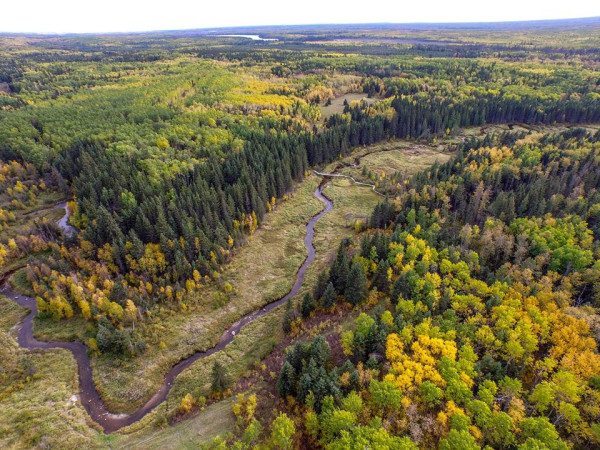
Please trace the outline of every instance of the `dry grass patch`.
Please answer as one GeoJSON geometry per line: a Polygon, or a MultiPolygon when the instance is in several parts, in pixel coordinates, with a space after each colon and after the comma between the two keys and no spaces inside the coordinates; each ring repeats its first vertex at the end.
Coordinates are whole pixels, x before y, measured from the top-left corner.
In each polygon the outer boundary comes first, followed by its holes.
{"type": "Polygon", "coordinates": [[[24,209],[16,209],[11,206],[8,198],[0,193],[0,208],[12,211],[15,215],[15,220],[9,224],[6,228],[0,231],[0,242],[4,242],[19,235],[27,234],[32,227],[36,220],[43,218],[53,221],[58,221],[64,214],[64,210],[56,206],[62,198],[61,194],[54,192],[44,192],[38,198],[33,206],[29,206],[24,209]]]}
{"type": "Polygon", "coordinates": [[[344,102],[352,103],[354,101],[359,101],[364,100],[371,104],[377,100],[366,96],[368,95],[364,93],[348,93],[346,94],[332,99],[329,105],[324,104],[320,107],[322,116],[323,118],[327,118],[335,114],[339,114],[343,113],[344,109],[344,102]]]}
{"type": "Polygon", "coordinates": [[[121,449],[139,449],[196,448],[209,442],[216,437],[224,434],[234,429],[235,425],[235,419],[231,410],[234,398],[229,398],[208,406],[197,415],[189,419],[171,426],[162,427],[151,431],[145,430],[125,435],[116,435],[110,439],[110,448],[121,449]]]}
{"type": "Polygon", "coordinates": [[[22,374],[0,387],[0,448],[95,448],[100,445],[98,439],[99,434],[77,397],[78,389],[77,370],[75,361],[66,350],[37,351],[28,351],[20,348],[17,344],[13,333],[8,331],[21,320],[26,311],[6,298],[0,298],[0,342],[3,365],[7,366],[16,363],[27,375],[22,374]]]}

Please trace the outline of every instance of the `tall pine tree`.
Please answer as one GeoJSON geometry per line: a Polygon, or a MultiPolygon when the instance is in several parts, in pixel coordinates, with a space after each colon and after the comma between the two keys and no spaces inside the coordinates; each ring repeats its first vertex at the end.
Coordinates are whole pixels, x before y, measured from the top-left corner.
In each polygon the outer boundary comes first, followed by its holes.
{"type": "Polygon", "coordinates": [[[357,305],[366,299],[367,293],[368,292],[366,275],[360,263],[354,262],[350,268],[348,280],[344,291],[344,295],[348,301],[354,305],[357,305]]]}

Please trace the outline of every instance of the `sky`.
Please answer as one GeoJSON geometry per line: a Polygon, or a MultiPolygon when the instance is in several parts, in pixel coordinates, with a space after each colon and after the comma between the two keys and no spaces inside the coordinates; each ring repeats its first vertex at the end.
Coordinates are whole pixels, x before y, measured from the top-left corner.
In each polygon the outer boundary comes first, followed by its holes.
{"type": "Polygon", "coordinates": [[[600,0],[361,0],[142,0],[3,0],[0,10],[0,32],[77,33],[143,31],[221,27],[228,26],[339,23],[362,23],[393,22],[400,23],[423,22],[466,22],[550,19],[600,16],[600,0]]]}

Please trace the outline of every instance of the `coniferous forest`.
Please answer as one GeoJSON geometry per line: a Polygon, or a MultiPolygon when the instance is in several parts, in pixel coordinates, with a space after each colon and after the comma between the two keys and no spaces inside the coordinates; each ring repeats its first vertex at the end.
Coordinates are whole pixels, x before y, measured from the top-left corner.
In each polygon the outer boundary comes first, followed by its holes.
{"type": "Polygon", "coordinates": [[[151,433],[162,433],[165,446],[181,448],[181,429],[204,430],[217,413],[223,429],[197,432],[187,443],[215,448],[302,448],[579,449],[600,447],[600,26],[599,20],[501,25],[473,29],[427,25],[329,26],[255,28],[264,41],[197,31],[112,35],[0,36],[0,410],[0,444],[4,447],[137,447],[151,433]],[[36,341],[70,343],[42,352],[24,337],[28,331],[36,341]],[[161,402],[152,405],[153,395],[169,381],[161,402]],[[48,413],[62,418],[49,426],[48,413]],[[110,413],[102,420],[95,407],[110,413]]]}

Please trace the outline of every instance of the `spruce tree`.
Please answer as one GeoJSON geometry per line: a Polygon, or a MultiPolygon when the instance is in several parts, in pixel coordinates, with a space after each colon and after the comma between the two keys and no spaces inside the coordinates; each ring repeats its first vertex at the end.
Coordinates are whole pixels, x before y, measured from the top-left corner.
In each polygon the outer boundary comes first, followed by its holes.
{"type": "Polygon", "coordinates": [[[283,330],[286,335],[290,333],[292,328],[292,323],[294,319],[294,318],[291,299],[289,299],[286,304],[286,308],[283,319],[283,330]]]}
{"type": "Polygon", "coordinates": [[[226,369],[220,362],[216,361],[213,366],[212,370],[212,374],[211,391],[214,393],[220,393],[224,391],[229,387],[230,383],[229,377],[226,369]]]}
{"type": "Polygon", "coordinates": [[[388,279],[388,271],[390,267],[387,260],[380,260],[378,264],[377,270],[373,278],[373,286],[377,288],[381,292],[387,293],[389,291],[390,283],[388,279]]]}
{"type": "Polygon", "coordinates": [[[319,366],[325,366],[328,362],[331,357],[331,349],[329,344],[323,335],[318,335],[310,344],[309,350],[310,358],[315,360],[319,366]]]}
{"type": "Polygon", "coordinates": [[[349,274],[348,282],[344,291],[344,294],[347,300],[354,305],[357,305],[366,299],[367,293],[367,279],[364,271],[361,265],[356,262],[352,264],[349,274]]]}
{"type": "Polygon", "coordinates": [[[330,281],[327,285],[324,293],[320,300],[320,303],[323,308],[329,308],[333,307],[336,301],[337,294],[333,285],[330,281]]]}
{"type": "Polygon", "coordinates": [[[329,281],[329,276],[328,272],[324,271],[320,273],[318,278],[317,283],[314,289],[313,294],[314,299],[320,299],[323,295],[329,281]]]}
{"type": "Polygon", "coordinates": [[[280,373],[277,384],[277,388],[280,396],[283,397],[292,396],[296,394],[296,374],[294,369],[288,361],[286,361],[283,366],[280,373]]]}
{"type": "Polygon", "coordinates": [[[350,262],[347,251],[347,242],[341,242],[336,258],[330,270],[330,281],[338,292],[344,292],[346,285],[348,281],[350,262]]]}
{"type": "Polygon", "coordinates": [[[305,318],[305,319],[309,317],[311,313],[315,308],[316,307],[314,299],[310,293],[306,293],[303,298],[303,300],[301,306],[301,311],[300,311],[303,318],[305,318]]]}

